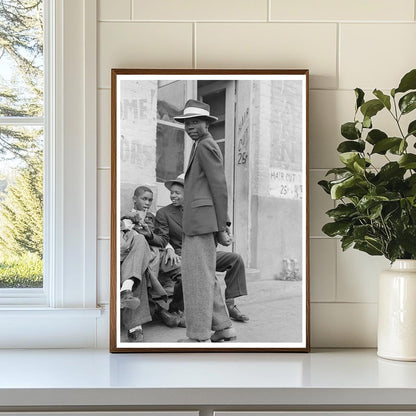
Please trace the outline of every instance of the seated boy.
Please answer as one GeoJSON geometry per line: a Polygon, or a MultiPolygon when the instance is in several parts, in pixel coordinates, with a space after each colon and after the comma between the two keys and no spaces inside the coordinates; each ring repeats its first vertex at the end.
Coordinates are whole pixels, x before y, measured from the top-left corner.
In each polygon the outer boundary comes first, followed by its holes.
{"type": "MultiPolygon", "coordinates": [[[[183,209],[184,193],[184,179],[182,174],[175,179],[165,182],[165,186],[170,192],[171,204],[158,210],[155,221],[156,227],[153,239],[153,244],[167,249],[162,252],[160,270],[162,275],[164,274],[175,283],[172,301],[169,306],[169,310],[173,315],[177,314],[180,318],[177,326],[185,326],[183,315],[184,308],[181,275],[181,265],[183,209]]],[[[231,252],[217,251],[216,256],[216,272],[226,272],[225,279],[225,302],[231,319],[242,322],[247,322],[250,318],[241,312],[235,303],[235,298],[242,296],[247,295],[247,288],[244,262],[242,258],[239,254],[231,252]]],[[[160,274],[158,279],[162,280],[160,274]]]]}
{"type": "MultiPolygon", "coordinates": [[[[120,241],[120,259],[121,263],[120,274],[121,287],[120,292],[121,324],[127,331],[127,338],[129,342],[140,342],[144,340],[142,324],[152,320],[149,299],[149,292],[156,298],[166,298],[167,294],[158,281],[159,265],[160,259],[159,250],[152,245],[154,224],[154,216],[149,210],[153,200],[153,192],[149,187],[140,186],[135,189],[133,197],[133,210],[121,218],[120,241]]],[[[159,304],[155,303],[154,308],[161,318],[169,320],[170,314],[162,308],[159,304]]]]}

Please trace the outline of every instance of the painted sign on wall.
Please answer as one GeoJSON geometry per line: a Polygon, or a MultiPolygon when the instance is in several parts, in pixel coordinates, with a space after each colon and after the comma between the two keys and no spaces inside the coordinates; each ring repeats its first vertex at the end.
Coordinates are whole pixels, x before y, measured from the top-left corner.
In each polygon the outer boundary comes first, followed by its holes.
{"type": "Polygon", "coordinates": [[[270,168],[270,172],[269,185],[270,196],[285,199],[297,200],[302,199],[302,176],[301,172],[294,171],[277,168],[270,168]]]}
{"type": "Polygon", "coordinates": [[[237,165],[245,165],[248,163],[249,149],[249,130],[250,110],[248,106],[238,120],[237,131],[237,162],[236,160],[237,165]]]}
{"type": "Polygon", "coordinates": [[[135,185],[147,183],[147,184],[155,182],[156,144],[156,118],[157,86],[157,82],[140,82],[127,80],[122,82],[120,90],[120,118],[122,122],[119,129],[121,172],[121,183],[127,183],[135,185]]]}

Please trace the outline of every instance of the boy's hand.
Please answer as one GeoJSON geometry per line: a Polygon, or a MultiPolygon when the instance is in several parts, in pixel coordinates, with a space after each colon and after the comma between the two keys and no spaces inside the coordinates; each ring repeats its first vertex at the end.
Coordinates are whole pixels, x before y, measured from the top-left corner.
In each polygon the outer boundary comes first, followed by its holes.
{"type": "Polygon", "coordinates": [[[168,248],[166,251],[165,262],[166,265],[170,260],[172,266],[180,263],[181,259],[180,256],[177,255],[172,248],[168,248]]]}
{"type": "Polygon", "coordinates": [[[143,235],[148,239],[149,238],[151,238],[152,234],[152,233],[149,227],[145,222],[141,222],[141,224],[137,225],[136,225],[134,229],[139,233],[143,235]]]}
{"type": "Polygon", "coordinates": [[[217,234],[217,239],[218,243],[224,246],[229,246],[232,242],[232,240],[230,236],[227,232],[228,231],[219,231],[217,234]]]}

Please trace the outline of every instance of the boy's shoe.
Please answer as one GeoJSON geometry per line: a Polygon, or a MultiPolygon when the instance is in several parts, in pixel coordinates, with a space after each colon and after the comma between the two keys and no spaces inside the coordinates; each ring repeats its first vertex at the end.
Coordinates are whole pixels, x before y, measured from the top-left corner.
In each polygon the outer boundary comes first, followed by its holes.
{"type": "Polygon", "coordinates": [[[236,333],[234,328],[230,327],[225,329],[216,331],[215,332],[211,337],[211,342],[233,341],[237,339],[236,333]]]}
{"type": "Polygon", "coordinates": [[[186,338],[184,339],[180,339],[176,342],[185,343],[210,343],[211,341],[210,339],[202,340],[190,338],[186,338]]]}
{"type": "Polygon", "coordinates": [[[249,321],[249,317],[241,312],[236,305],[231,305],[227,304],[227,307],[230,318],[236,321],[242,322],[246,322],[249,321]]]}
{"type": "Polygon", "coordinates": [[[186,323],[184,313],[180,311],[176,312],[176,313],[179,317],[179,322],[178,326],[184,328],[186,327],[186,323]]]}
{"type": "Polygon", "coordinates": [[[162,308],[158,309],[158,314],[163,323],[169,327],[178,327],[180,323],[180,317],[176,314],[169,312],[166,310],[162,308]]]}
{"type": "Polygon", "coordinates": [[[128,309],[133,309],[133,310],[138,308],[140,304],[140,302],[139,298],[133,296],[133,294],[131,290],[123,290],[120,295],[121,298],[120,303],[121,309],[127,308],[128,309]]]}
{"type": "Polygon", "coordinates": [[[132,332],[128,331],[130,330],[127,331],[128,337],[128,341],[131,342],[143,342],[144,340],[143,329],[141,328],[139,328],[132,332]]]}

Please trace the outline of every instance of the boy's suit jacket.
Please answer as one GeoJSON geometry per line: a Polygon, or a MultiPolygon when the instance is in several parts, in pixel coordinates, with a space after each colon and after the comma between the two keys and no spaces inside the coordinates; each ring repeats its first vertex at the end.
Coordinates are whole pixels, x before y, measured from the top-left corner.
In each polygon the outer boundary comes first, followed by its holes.
{"type": "Polygon", "coordinates": [[[159,209],[156,214],[155,225],[155,230],[153,238],[154,245],[164,248],[169,242],[174,249],[176,254],[181,255],[182,243],[182,219],[183,215],[182,211],[182,207],[177,207],[171,204],[159,209]]]}
{"type": "Polygon", "coordinates": [[[228,200],[222,153],[218,145],[210,134],[208,133],[198,140],[195,150],[191,155],[185,175],[183,222],[183,230],[185,234],[191,236],[212,233],[219,231],[225,231],[228,220],[227,213],[228,200]]]}

